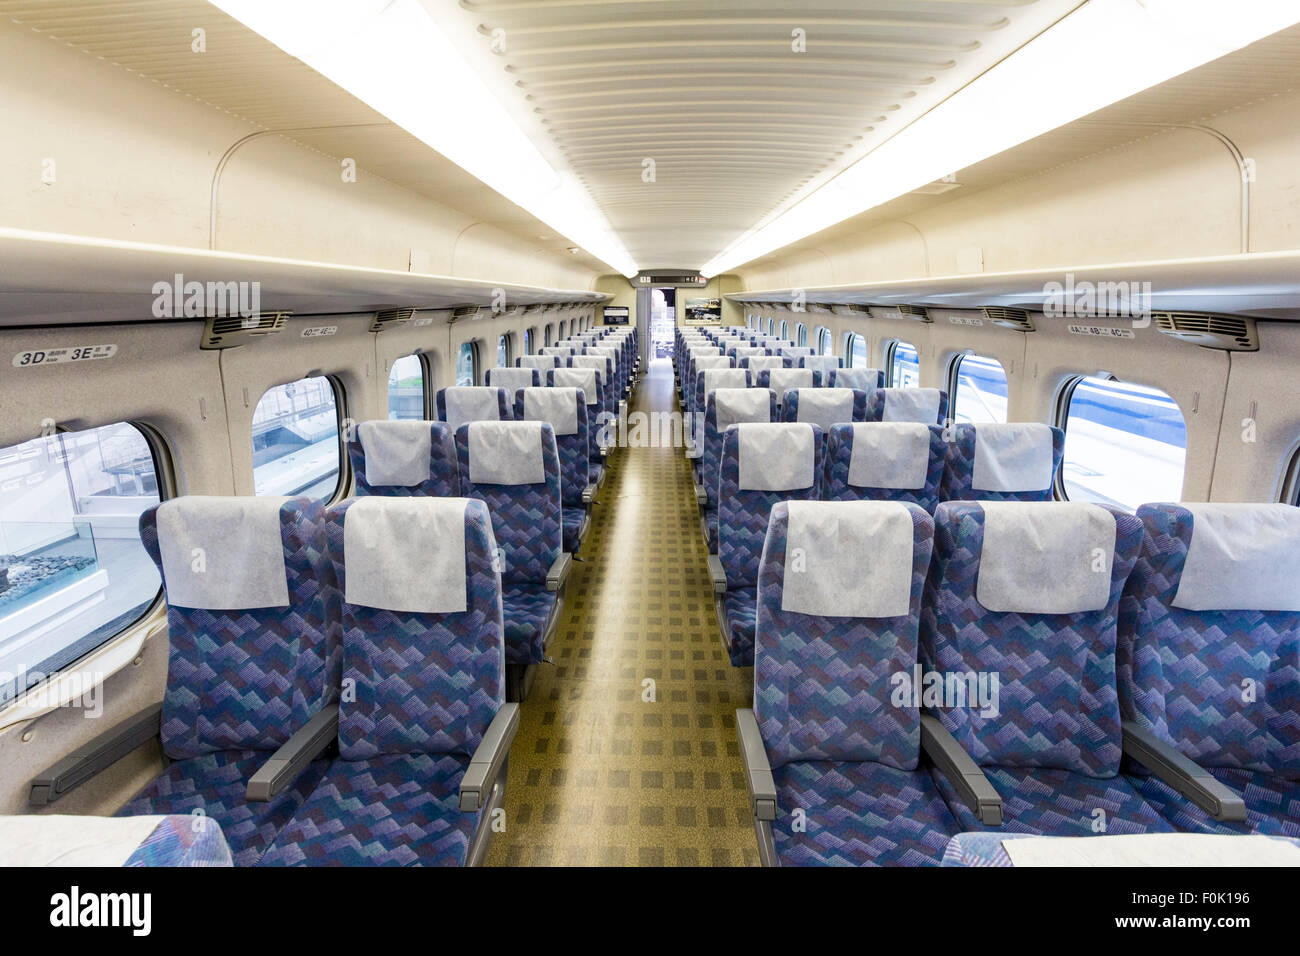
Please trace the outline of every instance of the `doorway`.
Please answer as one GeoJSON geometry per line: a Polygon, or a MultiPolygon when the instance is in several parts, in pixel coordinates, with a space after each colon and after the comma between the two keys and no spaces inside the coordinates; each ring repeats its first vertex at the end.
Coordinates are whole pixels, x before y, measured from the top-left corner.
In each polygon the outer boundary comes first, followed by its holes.
{"type": "Polygon", "coordinates": [[[676,289],[672,287],[664,287],[651,289],[649,330],[650,331],[650,359],[666,358],[672,355],[674,347],[674,332],[676,317],[676,289]]]}

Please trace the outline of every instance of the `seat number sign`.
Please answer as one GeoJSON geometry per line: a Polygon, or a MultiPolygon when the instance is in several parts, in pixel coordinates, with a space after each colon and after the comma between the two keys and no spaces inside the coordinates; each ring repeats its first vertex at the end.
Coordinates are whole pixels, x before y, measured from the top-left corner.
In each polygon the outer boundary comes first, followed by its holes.
{"type": "Polygon", "coordinates": [[[21,351],[15,354],[12,361],[13,367],[22,368],[112,358],[116,353],[118,347],[114,344],[84,346],[21,351]]]}

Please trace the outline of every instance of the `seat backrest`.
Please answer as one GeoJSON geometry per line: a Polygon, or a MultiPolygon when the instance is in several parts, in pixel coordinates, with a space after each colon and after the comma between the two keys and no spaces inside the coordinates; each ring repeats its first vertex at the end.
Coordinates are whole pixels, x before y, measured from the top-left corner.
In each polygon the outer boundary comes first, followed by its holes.
{"type": "Polygon", "coordinates": [[[738,363],[740,367],[747,368],[751,371],[751,375],[756,375],[764,370],[778,369],[790,367],[791,360],[777,355],[754,355],[739,359],[738,363]]]}
{"type": "Polygon", "coordinates": [[[463,424],[474,421],[505,421],[510,419],[512,400],[505,389],[485,386],[455,386],[439,389],[436,394],[436,409],[439,421],[445,422],[454,433],[463,424]]]}
{"type": "Polygon", "coordinates": [[[318,501],[307,498],[183,496],[146,509],[139,518],[140,541],[159,569],[167,601],[169,661],[161,724],[162,751],[174,760],[225,750],[275,750],[325,704],[338,697],[341,661],[339,591],[326,549],[324,509],[318,501]]]}
{"type": "Polygon", "coordinates": [[[517,421],[544,421],[550,424],[555,434],[560,465],[562,503],[569,508],[583,505],[583,494],[589,482],[589,468],[590,448],[588,407],[583,390],[571,387],[540,387],[520,390],[516,397],[514,417],[517,421]]]}
{"type": "Polygon", "coordinates": [[[817,425],[822,429],[824,438],[834,424],[861,422],[865,420],[867,395],[864,391],[845,388],[806,388],[788,390],[781,405],[781,420],[789,422],[806,422],[817,425]]]}
{"type": "Polygon", "coordinates": [[[946,460],[946,443],[942,426],[907,422],[882,423],[867,422],[855,424],[835,424],[830,429],[826,450],[825,496],[828,501],[878,500],[914,503],[932,515],[939,502],[939,491],[946,460]]]}
{"type": "Polygon", "coordinates": [[[563,364],[563,360],[558,355],[550,354],[530,354],[516,357],[516,366],[522,368],[531,368],[543,371],[554,368],[563,364]]]}
{"type": "Polygon", "coordinates": [[[818,500],[821,492],[823,442],[818,426],[801,423],[773,423],[769,424],[741,424],[728,428],[723,438],[718,491],[718,555],[725,571],[729,587],[751,587],[756,585],[763,544],[772,507],[782,500],[818,500]]]}
{"type": "Polygon", "coordinates": [[[820,387],[820,374],[814,370],[795,367],[784,367],[759,370],[755,385],[772,389],[777,397],[778,407],[782,401],[786,392],[795,389],[820,387]]]}
{"type": "Polygon", "coordinates": [[[327,524],[330,550],[342,597],[343,673],[349,692],[341,696],[339,708],[339,751],[344,760],[368,759],[383,754],[473,754],[503,701],[504,633],[501,612],[501,581],[492,567],[496,545],[487,506],[481,501],[449,496],[445,498],[352,498],[329,508],[327,524]]]}
{"type": "Polygon", "coordinates": [[[980,765],[1062,769],[1096,777],[1112,776],[1118,771],[1121,746],[1115,663],[1118,603],[1141,544],[1142,524],[1134,515],[1095,504],[1063,502],[942,502],[936,510],[934,550],[922,608],[921,657],[928,669],[942,672],[944,696],[935,708],[943,724],[980,765]]]}
{"type": "Polygon", "coordinates": [[[948,413],[948,396],[943,390],[932,388],[881,388],[868,395],[867,420],[876,422],[909,421],[941,425],[946,422],[948,413]]]}
{"type": "Polygon", "coordinates": [[[918,766],[920,743],[919,705],[913,694],[899,700],[899,680],[913,682],[917,664],[920,609],[933,538],[933,520],[915,505],[887,502],[778,502],[771,510],[758,580],[754,675],[754,707],[770,762],[776,767],[792,761],[872,761],[908,771],[918,766]]]}
{"type": "Polygon", "coordinates": [[[821,373],[822,381],[828,381],[829,372],[840,369],[842,365],[842,359],[836,356],[809,354],[796,359],[798,367],[808,368],[821,373]]]}
{"type": "Polygon", "coordinates": [[[997,423],[969,424],[951,425],[947,453],[947,461],[940,492],[941,500],[1048,501],[1053,500],[1056,477],[1062,463],[1064,434],[1061,429],[1041,423],[997,423]]]}
{"type": "Polygon", "coordinates": [[[534,368],[498,366],[487,370],[485,379],[487,386],[505,389],[508,396],[514,396],[519,389],[541,385],[539,370],[534,368]]]}
{"type": "Polygon", "coordinates": [[[745,388],[754,384],[748,370],[733,368],[729,365],[699,370],[696,376],[693,400],[690,411],[702,417],[706,411],[706,400],[708,392],[721,388],[745,388]]]}
{"type": "Polygon", "coordinates": [[[864,390],[870,393],[884,386],[884,372],[880,369],[859,367],[857,368],[832,368],[823,378],[825,384],[829,387],[845,387],[864,390]]]}
{"type": "Polygon", "coordinates": [[[616,413],[610,407],[612,401],[603,376],[599,370],[592,368],[575,367],[554,369],[546,373],[545,386],[550,387],[566,387],[577,388],[583,392],[587,411],[589,460],[593,461],[600,457],[602,440],[609,440],[607,432],[613,421],[616,413]]]}
{"type": "Polygon", "coordinates": [[[1300,573],[1300,510],[1285,504],[1144,504],[1137,513],[1145,531],[1142,548],[1121,602],[1118,671],[1122,712],[1206,767],[1241,769],[1300,779],[1300,573]]]}
{"type": "Polygon", "coordinates": [[[723,436],[729,426],[741,423],[768,423],[777,421],[775,397],[770,390],[754,388],[720,388],[709,392],[706,399],[704,431],[705,435],[701,461],[701,480],[707,495],[707,507],[717,507],[719,472],[723,436]]]}
{"type": "Polygon", "coordinates": [[[463,497],[485,500],[492,518],[493,529],[504,560],[501,577],[506,584],[544,584],[549,569],[562,551],[562,504],[559,457],[554,431],[548,422],[472,422],[458,429],[455,436],[463,497]]]}
{"type": "Polygon", "coordinates": [[[353,471],[356,495],[409,496],[445,497],[459,494],[459,476],[452,431],[447,424],[439,422],[374,420],[357,424],[354,437],[346,443],[353,471]]]}

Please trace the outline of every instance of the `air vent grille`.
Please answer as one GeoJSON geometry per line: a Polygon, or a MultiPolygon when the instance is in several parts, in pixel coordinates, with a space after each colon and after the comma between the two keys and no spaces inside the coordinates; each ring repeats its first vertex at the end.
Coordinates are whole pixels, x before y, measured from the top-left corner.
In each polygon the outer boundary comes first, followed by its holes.
{"type": "Polygon", "coordinates": [[[477,306],[462,306],[454,309],[452,318],[453,322],[465,319],[472,319],[478,316],[481,308],[477,306]]]}
{"type": "Polygon", "coordinates": [[[927,322],[932,322],[926,307],[922,306],[907,304],[901,304],[896,307],[901,316],[927,322]]]}
{"type": "Polygon", "coordinates": [[[399,327],[411,321],[414,317],[416,309],[411,308],[397,308],[377,311],[370,327],[370,332],[377,332],[387,328],[399,327]]]}
{"type": "Polygon", "coordinates": [[[211,317],[206,320],[201,343],[201,349],[225,349],[247,344],[253,337],[276,333],[283,329],[287,318],[291,313],[285,312],[269,312],[246,318],[240,315],[211,317]]]}
{"type": "Polygon", "coordinates": [[[1159,331],[1176,339],[1207,348],[1234,351],[1259,351],[1259,340],[1255,320],[1242,317],[1200,313],[1172,312],[1155,312],[1154,317],[1159,331]]]}
{"type": "Polygon", "coordinates": [[[1003,307],[984,307],[982,311],[984,318],[995,325],[1031,333],[1035,328],[1027,310],[1003,307]]]}

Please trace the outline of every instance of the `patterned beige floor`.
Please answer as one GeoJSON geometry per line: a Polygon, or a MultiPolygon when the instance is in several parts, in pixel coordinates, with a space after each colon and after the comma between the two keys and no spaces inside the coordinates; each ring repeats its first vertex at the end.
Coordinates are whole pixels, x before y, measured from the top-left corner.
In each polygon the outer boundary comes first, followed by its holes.
{"type": "MultiPolygon", "coordinates": [[[[731,668],[718,636],[690,472],[679,448],[650,447],[619,449],[595,510],[593,527],[568,587],[569,596],[559,632],[548,651],[555,664],[542,666],[523,709],[521,726],[512,748],[506,807],[506,832],[496,834],[487,860],[490,865],[755,865],[757,856],[734,728],[734,709],[748,705],[753,670],[731,668]]],[[[633,411],[671,411],[676,407],[670,363],[658,360],[640,384],[632,405],[633,411]]]]}

